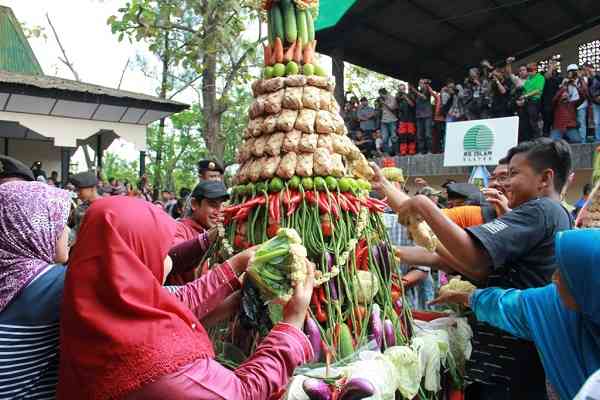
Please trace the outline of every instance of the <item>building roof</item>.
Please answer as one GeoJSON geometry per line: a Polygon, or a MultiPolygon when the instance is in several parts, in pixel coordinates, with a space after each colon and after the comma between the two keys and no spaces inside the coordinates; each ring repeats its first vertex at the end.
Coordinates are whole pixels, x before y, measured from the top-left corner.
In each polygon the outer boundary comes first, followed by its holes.
{"type": "Polygon", "coordinates": [[[25,36],[19,23],[15,17],[11,9],[0,5],[0,70],[3,70],[25,74],[38,75],[42,75],[43,71],[25,36]]]}
{"type": "Polygon", "coordinates": [[[328,15],[327,3],[335,4],[338,0],[322,0],[320,20],[339,20],[332,26],[317,22],[318,51],[327,54],[340,53],[344,60],[396,78],[414,80],[420,77],[432,78],[464,77],[467,66],[478,66],[482,58],[493,62],[503,62],[509,55],[520,59],[556,44],[600,24],[600,0],[474,0],[449,1],[431,0],[362,0],[354,2],[342,16],[328,15]]]}
{"type": "Polygon", "coordinates": [[[97,85],[43,75],[39,76],[19,74],[0,70],[0,111],[18,112],[113,122],[119,122],[145,125],[156,120],[186,109],[188,105],[143,94],[109,88],[97,85]]]}

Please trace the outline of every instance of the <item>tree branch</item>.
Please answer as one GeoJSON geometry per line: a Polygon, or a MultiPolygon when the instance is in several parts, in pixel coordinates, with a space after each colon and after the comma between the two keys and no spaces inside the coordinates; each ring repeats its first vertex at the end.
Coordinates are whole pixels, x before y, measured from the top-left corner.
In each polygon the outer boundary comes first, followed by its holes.
{"type": "MultiPolygon", "coordinates": [[[[170,100],[174,98],[174,97],[182,92],[191,86],[200,79],[202,78],[202,75],[198,75],[193,79],[189,81],[185,82],[183,86],[168,96],[169,101],[170,100]]],[[[175,77],[176,78],[180,80],[182,79],[175,77]]]]}
{"type": "Polygon", "coordinates": [[[117,89],[120,89],[124,78],[125,74],[130,62],[130,61],[129,57],[126,63],[124,68],[123,68],[122,72],[117,89]]]}
{"type": "MultiPolygon", "coordinates": [[[[243,63],[248,56],[255,48],[257,46],[265,40],[265,38],[261,38],[254,44],[251,47],[250,45],[234,65],[232,65],[232,68],[227,76],[225,85],[220,98],[224,98],[228,93],[232,86],[234,79],[236,75],[240,69],[243,63]]],[[[221,114],[226,111],[227,107],[221,103],[219,106],[218,113],[221,114]]]]}
{"type": "Polygon", "coordinates": [[[68,58],[68,57],[65,50],[53,25],[48,13],[46,13],[46,17],[49,24],[51,28],[55,38],[62,53],[64,58],[62,58],[58,57],[60,61],[62,61],[70,70],[75,78],[76,81],[81,81],[81,80],[73,65],[68,58]]]}

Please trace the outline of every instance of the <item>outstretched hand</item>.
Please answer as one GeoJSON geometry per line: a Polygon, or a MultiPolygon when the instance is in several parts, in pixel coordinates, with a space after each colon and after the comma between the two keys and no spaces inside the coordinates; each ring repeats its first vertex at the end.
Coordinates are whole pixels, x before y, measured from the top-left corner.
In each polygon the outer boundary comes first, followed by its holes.
{"type": "Polygon", "coordinates": [[[307,274],[306,279],[302,282],[296,282],[292,283],[294,290],[292,297],[284,307],[283,314],[283,322],[287,323],[296,327],[302,331],[312,295],[314,286],[314,281],[315,265],[306,259],[307,274]]]}
{"type": "Polygon", "coordinates": [[[427,304],[429,305],[452,304],[462,305],[469,308],[469,298],[470,294],[468,293],[461,292],[449,290],[441,291],[439,296],[427,304]]]}

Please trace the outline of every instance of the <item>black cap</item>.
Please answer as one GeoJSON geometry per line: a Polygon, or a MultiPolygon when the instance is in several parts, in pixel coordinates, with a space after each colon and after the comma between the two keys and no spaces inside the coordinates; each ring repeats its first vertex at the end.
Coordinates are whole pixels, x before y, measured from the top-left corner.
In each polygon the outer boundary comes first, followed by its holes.
{"type": "Polygon", "coordinates": [[[448,179],[445,183],[441,185],[442,188],[447,189],[450,184],[452,184],[456,183],[456,181],[451,179],[448,179]]]}
{"type": "Polygon", "coordinates": [[[216,181],[203,181],[196,186],[193,191],[191,195],[194,198],[199,200],[202,199],[225,199],[230,197],[226,187],[222,182],[216,181]]]}
{"type": "Polygon", "coordinates": [[[463,183],[453,183],[448,185],[447,189],[448,193],[448,198],[462,198],[468,201],[474,205],[479,205],[484,201],[483,196],[479,188],[473,184],[463,183]]]}
{"type": "Polygon", "coordinates": [[[91,171],[85,171],[87,172],[82,172],[74,175],[70,177],[70,180],[77,189],[93,187],[96,187],[98,180],[95,172],[91,171]]]}
{"type": "Polygon", "coordinates": [[[11,157],[7,156],[0,155],[0,179],[11,178],[21,178],[26,181],[34,181],[35,179],[31,169],[21,162],[11,157]]]}
{"type": "Polygon", "coordinates": [[[217,161],[211,160],[202,160],[198,162],[198,171],[200,174],[206,171],[218,171],[222,174],[224,173],[224,169],[223,168],[217,161]]]}

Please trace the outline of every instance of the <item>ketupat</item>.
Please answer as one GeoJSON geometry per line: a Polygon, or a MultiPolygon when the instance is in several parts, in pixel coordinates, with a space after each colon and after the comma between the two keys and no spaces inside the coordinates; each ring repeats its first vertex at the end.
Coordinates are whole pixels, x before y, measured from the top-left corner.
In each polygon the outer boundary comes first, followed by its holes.
{"type": "Polygon", "coordinates": [[[440,288],[440,294],[442,295],[449,291],[470,294],[477,288],[473,284],[467,281],[462,280],[459,278],[452,278],[449,283],[445,285],[440,288]]]}

